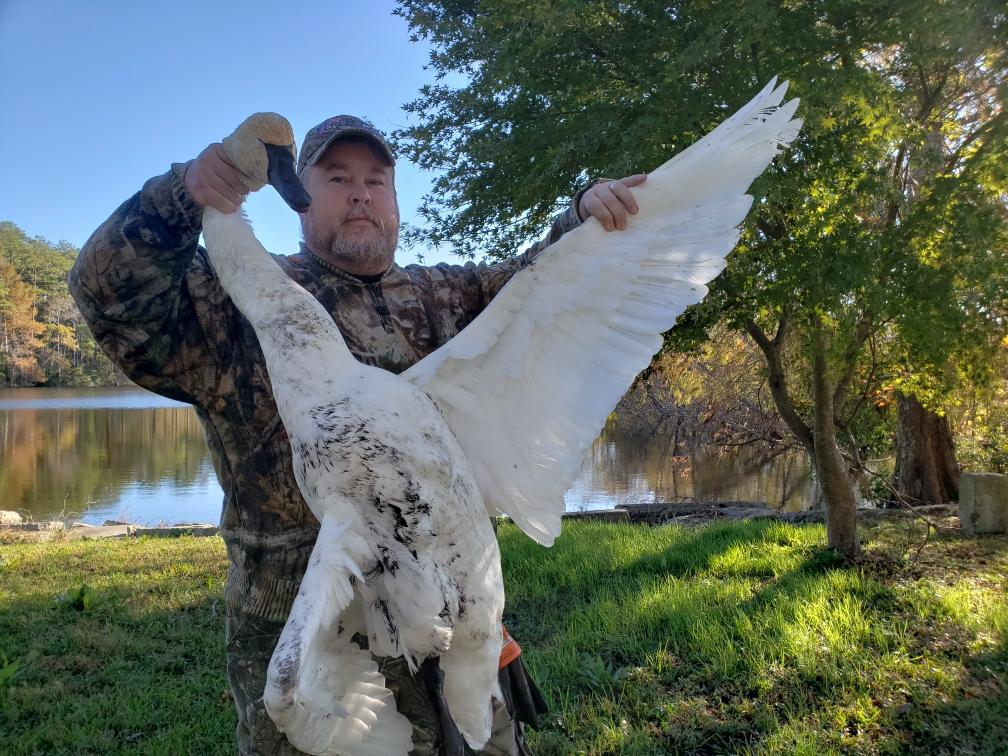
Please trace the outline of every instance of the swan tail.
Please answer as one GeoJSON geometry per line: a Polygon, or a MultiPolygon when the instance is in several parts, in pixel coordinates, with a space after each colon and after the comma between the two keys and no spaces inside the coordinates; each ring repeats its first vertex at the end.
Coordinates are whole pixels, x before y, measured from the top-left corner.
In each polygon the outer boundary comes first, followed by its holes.
{"type": "Polygon", "coordinates": [[[407,719],[397,711],[394,698],[370,653],[363,650],[347,639],[339,638],[313,649],[307,667],[300,680],[294,702],[286,713],[282,729],[291,743],[299,750],[312,754],[351,754],[363,756],[406,756],[412,747],[412,727],[407,719]]]}

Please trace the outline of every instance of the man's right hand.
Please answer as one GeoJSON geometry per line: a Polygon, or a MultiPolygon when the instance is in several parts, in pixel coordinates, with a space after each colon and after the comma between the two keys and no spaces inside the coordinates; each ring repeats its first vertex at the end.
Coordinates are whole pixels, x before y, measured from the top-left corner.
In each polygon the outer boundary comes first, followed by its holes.
{"type": "Polygon", "coordinates": [[[636,200],[629,188],[641,185],[647,180],[647,174],[636,174],[619,180],[609,180],[599,181],[582,194],[577,210],[579,218],[584,221],[593,216],[598,220],[607,231],[626,229],[628,215],[636,214],[639,210],[636,200]]]}
{"type": "Polygon", "coordinates": [[[189,163],[184,174],[183,181],[192,198],[202,207],[210,206],[223,213],[234,213],[243,202],[245,190],[241,183],[239,171],[228,159],[220,143],[213,143],[203,150],[198,157],[189,163]]]}

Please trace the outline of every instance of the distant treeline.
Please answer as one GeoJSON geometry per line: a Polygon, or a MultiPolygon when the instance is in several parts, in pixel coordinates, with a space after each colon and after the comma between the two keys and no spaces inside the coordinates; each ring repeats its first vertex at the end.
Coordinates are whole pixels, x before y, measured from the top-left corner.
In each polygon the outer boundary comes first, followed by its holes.
{"type": "Polygon", "coordinates": [[[0,224],[0,386],[83,386],[127,383],[126,379],[103,354],[85,324],[67,288],[66,277],[80,250],[66,242],[52,243],[40,237],[31,238],[14,223],[3,220],[0,224]]]}

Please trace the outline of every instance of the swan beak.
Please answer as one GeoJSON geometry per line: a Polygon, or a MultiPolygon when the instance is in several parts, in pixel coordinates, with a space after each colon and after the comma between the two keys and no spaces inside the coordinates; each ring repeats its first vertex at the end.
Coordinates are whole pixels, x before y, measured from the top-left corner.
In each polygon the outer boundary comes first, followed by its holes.
{"type": "Polygon", "coordinates": [[[284,145],[264,144],[268,157],[268,166],[267,173],[268,183],[273,186],[288,205],[298,213],[306,212],[312,200],[295,172],[294,157],[290,147],[284,145]]]}

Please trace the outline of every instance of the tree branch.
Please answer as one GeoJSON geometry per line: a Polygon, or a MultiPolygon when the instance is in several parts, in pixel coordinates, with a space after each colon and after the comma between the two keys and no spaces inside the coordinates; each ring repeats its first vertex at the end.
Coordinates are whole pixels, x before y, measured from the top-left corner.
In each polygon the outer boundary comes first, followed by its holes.
{"type": "Polygon", "coordinates": [[[786,335],[788,319],[786,315],[781,317],[775,337],[772,341],[752,318],[745,319],[745,329],[764,354],[768,367],[768,383],[776,406],[788,427],[810,454],[814,451],[814,441],[812,431],[798,414],[787,390],[786,377],[780,360],[780,348],[786,335]]]}
{"type": "Polygon", "coordinates": [[[772,224],[770,220],[761,215],[755,215],[755,222],[758,229],[768,238],[775,239],[783,238],[784,232],[780,226],[772,224]]]}
{"type": "Polygon", "coordinates": [[[838,409],[846,398],[846,394],[853,379],[859,354],[863,345],[867,340],[871,332],[872,316],[870,307],[866,307],[856,326],[855,332],[844,353],[842,365],[843,372],[834,390],[833,399],[834,411],[838,409]]]}
{"type": "Polygon", "coordinates": [[[1001,115],[981,125],[968,134],[949,157],[944,167],[946,173],[952,170],[959,161],[964,150],[970,145],[978,139],[994,131],[997,120],[1004,118],[1001,115]]]}
{"type": "Polygon", "coordinates": [[[866,400],[875,381],[879,366],[875,344],[873,339],[869,339],[869,344],[872,356],[872,361],[868,376],[864,382],[864,387],[856,402],[852,406],[843,423],[844,428],[848,427],[850,423],[860,410],[866,400]]]}

